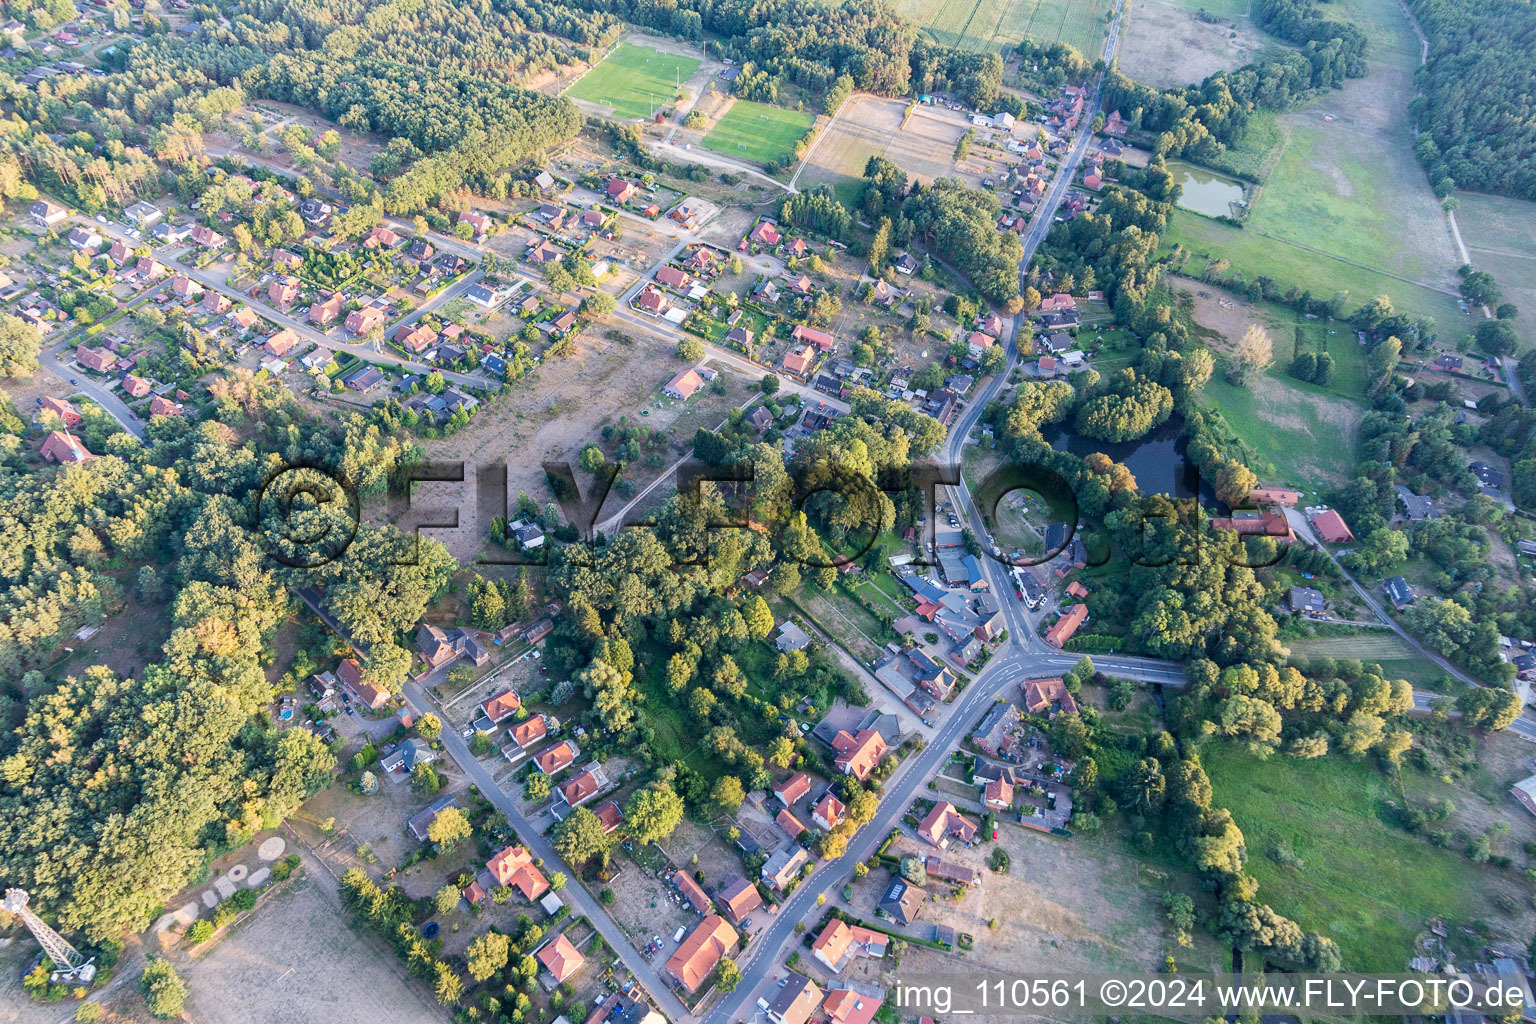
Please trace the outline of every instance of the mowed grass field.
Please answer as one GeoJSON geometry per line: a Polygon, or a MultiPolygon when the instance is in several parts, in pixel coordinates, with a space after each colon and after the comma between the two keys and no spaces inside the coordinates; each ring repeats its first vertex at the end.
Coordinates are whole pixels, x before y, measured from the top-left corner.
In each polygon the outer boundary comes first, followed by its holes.
{"type": "Polygon", "coordinates": [[[1014,45],[1024,36],[1047,42],[1063,42],[1074,46],[1091,59],[1100,56],[1113,4],[1107,0],[895,0],[897,11],[918,25],[925,35],[941,44],[979,51],[995,50],[1014,45]]]}
{"type": "Polygon", "coordinates": [[[1384,293],[1401,309],[1450,325],[1459,315],[1454,296],[1458,258],[1439,204],[1412,153],[1413,139],[1407,113],[1420,48],[1394,0],[1340,0],[1341,13],[1365,27],[1371,36],[1370,73],[1296,111],[1264,119],[1236,155],[1243,170],[1262,179],[1244,231],[1180,210],[1171,221],[1167,237],[1200,255],[1226,257],[1234,269],[1251,278],[1262,274],[1323,296],[1348,289],[1351,308],[1384,293]]]}
{"type": "MultiPolygon", "coordinates": [[[[1300,760],[1280,755],[1263,760],[1224,743],[1206,743],[1200,754],[1214,789],[1212,805],[1229,809],[1247,841],[1248,870],[1259,883],[1258,898],[1306,929],[1320,931],[1340,944],[1345,970],[1386,972],[1402,970],[1416,934],[1442,914],[1457,925],[1498,915],[1489,896],[1493,889],[1516,886],[1515,878],[1471,863],[1456,849],[1440,850],[1392,826],[1390,805],[1405,799],[1369,761],[1352,761],[1332,753],[1318,760],[1300,760]]],[[[1407,797],[1417,802],[1434,795],[1465,803],[1469,795],[1405,767],[1400,777],[1407,797]]]]}
{"type": "Polygon", "coordinates": [[[711,151],[757,163],[768,163],[793,154],[795,145],[809,130],[815,119],[811,114],[744,100],[738,99],[703,138],[702,145],[711,151]]]}
{"type": "Polygon", "coordinates": [[[567,96],[611,109],[615,117],[627,119],[648,117],[655,106],[669,106],[680,82],[686,81],[702,63],[694,58],[664,53],[658,50],[625,42],[619,45],[565,92],[567,96]]]}
{"type": "Polygon", "coordinates": [[[1456,215],[1463,240],[1476,267],[1492,273],[1499,283],[1506,301],[1515,303],[1523,314],[1513,322],[1527,346],[1536,344],[1536,203],[1507,198],[1460,192],[1460,205],[1456,215]]]}
{"type": "Polygon", "coordinates": [[[1273,374],[1260,376],[1247,387],[1237,387],[1227,382],[1218,368],[1204,389],[1204,401],[1219,412],[1237,437],[1249,450],[1247,464],[1265,481],[1315,488],[1348,480],[1355,464],[1359,430],[1365,410],[1357,403],[1314,387],[1273,374]]]}

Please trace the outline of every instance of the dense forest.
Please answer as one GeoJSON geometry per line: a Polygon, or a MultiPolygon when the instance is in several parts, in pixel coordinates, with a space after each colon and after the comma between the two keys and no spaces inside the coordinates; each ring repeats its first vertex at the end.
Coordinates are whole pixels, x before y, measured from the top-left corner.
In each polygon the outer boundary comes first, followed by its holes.
{"type": "MultiPolygon", "coordinates": [[[[442,553],[426,542],[420,567],[394,567],[381,552],[398,543],[393,532],[364,527],[347,555],[316,573],[276,566],[251,522],[250,499],[274,463],[312,458],[341,467],[365,491],[379,491],[391,469],[419,455],[357,419],[333,431],[305,420],[285,392],[243,374],[216,386],[218,417],[195,425],[160,417],[150,425],[152,448],[100,425],[87,438],[102,458],[49,473],[11,476],[3,498],[0,591],[6,594],[0,652],[10,684],[0,696],[0,874],[31,891],[35,905],[65,929],[101,943],[146,926],[168,898],[193,879],[211,856],[278,822],[331,777],[335,754],[306,730],[276,731],[267,712],[274,691],[266,676],[273,636],[293,608],[291,586],[326,581],[332,607],[360,632],[380,636],[404,616],[415,617],[446,581],[442,553]],[[147,614],[165,621],[168,635],[147,666],[131,675],[97,665],[57,682],[44,675],[75,630],[123,609],[130,597],[147,614]]],[[[386,641],[370,651],[369,670],[382,685],[398,686],[403,668],[386,641]]]]}
{"type": "Polygon", "coordinates": [[[1536,6],[1524,0],[1411,0],[1411,7],[1431,42],[1429,59],[1417,76],[1423,95],[1414,101],[1411,112],[1425,132],[1415,147],[1418,156],[1440,194],[1447,194],[1454,187],[1536,200],[1536,60],[1532,60],[1532,46],[1536,44],[1536,6]]]}

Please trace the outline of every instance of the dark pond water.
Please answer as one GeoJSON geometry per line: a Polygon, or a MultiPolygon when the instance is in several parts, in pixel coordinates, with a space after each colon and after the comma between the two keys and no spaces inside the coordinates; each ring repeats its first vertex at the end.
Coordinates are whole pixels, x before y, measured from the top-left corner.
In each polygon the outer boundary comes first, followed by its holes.
{"type": "Polygon", "coordinates": [[[1139,440],[1114,443],[1084,437],[1058,426],[1044,432],[1043,437],[1052,447],[1083,457],[1099,451],[1130,469],[1140,491],[1147,494],[1160,493],[1183,498],[1199,496],[1205,505],[1214,502],[1214,494],[1208,484],[1203,484],[1196,468],[1187,461],[1180,435],[1184,424],[1180,417],[1173,417],[1161,427],[1139,440]]]}

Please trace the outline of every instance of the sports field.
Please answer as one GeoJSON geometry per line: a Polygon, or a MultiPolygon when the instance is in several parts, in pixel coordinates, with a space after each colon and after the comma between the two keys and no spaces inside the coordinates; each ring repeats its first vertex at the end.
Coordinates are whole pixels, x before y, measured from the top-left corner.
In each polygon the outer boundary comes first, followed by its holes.
{"type": "Polygon", "coordinates": [[[796,144],[808,131],[815,119],[811,114],[744,100],[737,100],[703,138],[702,145],[711,151],[757,163],[768,163],[792,155],[796,144]]]}
{"type": "Polygon", "coordinates": [[[608,109],[616,117],[627,119],[648,117],[655,108],[670,105],[680,83],[687,80],[701,65],[699,60],[625,42],[619,45],[565,92],[568,97],[608,109]]]}
{"type": "Polygon", "coordinates": [[[977,51],[995,50],[1014,45],[1024,36],[1047,42],[1060,41],[1074,46],[1091,59],[1100,55],[1106,33],[1112,4],[1107,0],[896,0],[897,11],[918,25],[925,35],[939,43],[977,51]]]}
{"type": "Polygon", "coordinates": [[[1501,197],[1460,193],[1460,206],[1456,214],[1463,240],[1476,267],[1494,274],[1503,292],[1505,301],[1515,303],[1523,314],[1513,322],[1527,346],[1536,343],[1536,203],[1501,197]]]}

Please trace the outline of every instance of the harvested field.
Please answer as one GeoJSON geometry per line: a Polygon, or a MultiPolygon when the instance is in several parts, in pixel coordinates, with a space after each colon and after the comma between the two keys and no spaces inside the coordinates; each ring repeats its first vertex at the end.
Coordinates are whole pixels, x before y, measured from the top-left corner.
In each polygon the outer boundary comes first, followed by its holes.
{"type": "Polygon", "coordinates": [[[940,44],[978,51],[997,50],[1014,45],[1023,35],[1045,42],[1064,42],[1076,47],[1091,59],[1100,54],[1112,4],[1104,0],[900,0],[895,4],[897,11],[918,24],[924,35],[940,44]]]}
{"type": "MultiPolygon", "coordinates": [[[[1062,840],[1014,825],[1002,825],[997,842],[947,851],[943,857],[981,871],[981,882],[953,900],[940,885],[929,883],[930,898],[909,933],[926,940],[935,924],[945,924],[975,937],[975,949],[960,956],[915,945],[900,959],[901,973],[946,972],[961,970],[1142,971],[1160,969],[1164,953],[1175,946],[1163,918],[1160,902],[1163,891],[1188,891],[1199,903],[1203,898],[1185,874],[1127,856],[1119,838],[1062,840]],[[985,864],[995,846],[1007,852],[1011,862],[1007,874],[995,874],[985,864]],[[1059,884],[1063,876],[1073,879],[1070,885],[1059,884]],[[997,930],[988,926],[996,918],[997,930]]],[[[1225,960],[1218,943],[1201,929],[1194,935],[1195,948],[1177,951],[1181,971],[1218,970],[1225,960]]],[[[891,876],[880,869],[854,885],[854,897],[848,909],[866,918],[891,876]]],[[[889,962],[858,960],[842,974],[847,979],[878,982],[889,962]]],[[[892,852],[919,852],[919,843],[905,837],[892,852]]]]}
{"type": "Polygon", "coordinates": [[[903,127],[902,122],[905,101],[859,94],[849,100],[836,122],[827,130],[801,175],[802,189],[817,184],[838,184],[861,178],[870,156],[886,156],[913,177],[926,182],[942,176],[955,176],[953,154],[956,143],[969,125],[959,112],[919,105],[903,127]]]}
{"type": "Polygon", "coordinates": [[[195,963],[176,964],[189,984],[188,1013],[191,1019],[219,1024],[266,1024],[323,1019],[341,1024],[375,1024],[380,1020],[446,1021],[447,1015],[418,984],[405,980],[403,967],[384,942],[351,928],[337,898],[334,881],[314,859],[305,854],[303,876],[272,898],[195,963]]]}
{"type": "Polygon", "coordinates": [[[1205,4],[1197,10],[1175,0],[1145,0],[1130,7],[1122,36],[1117,60],[1121,71],[1136,80],[1158,88],[1173,88],[1200,82],[1215,71],[1232,69],[1250,62],[1258,51],[1275,42],[1252,26],[1243,15],[1214,20],[1201,16],[1201,11],[1210,12],[1205,4]]]}

